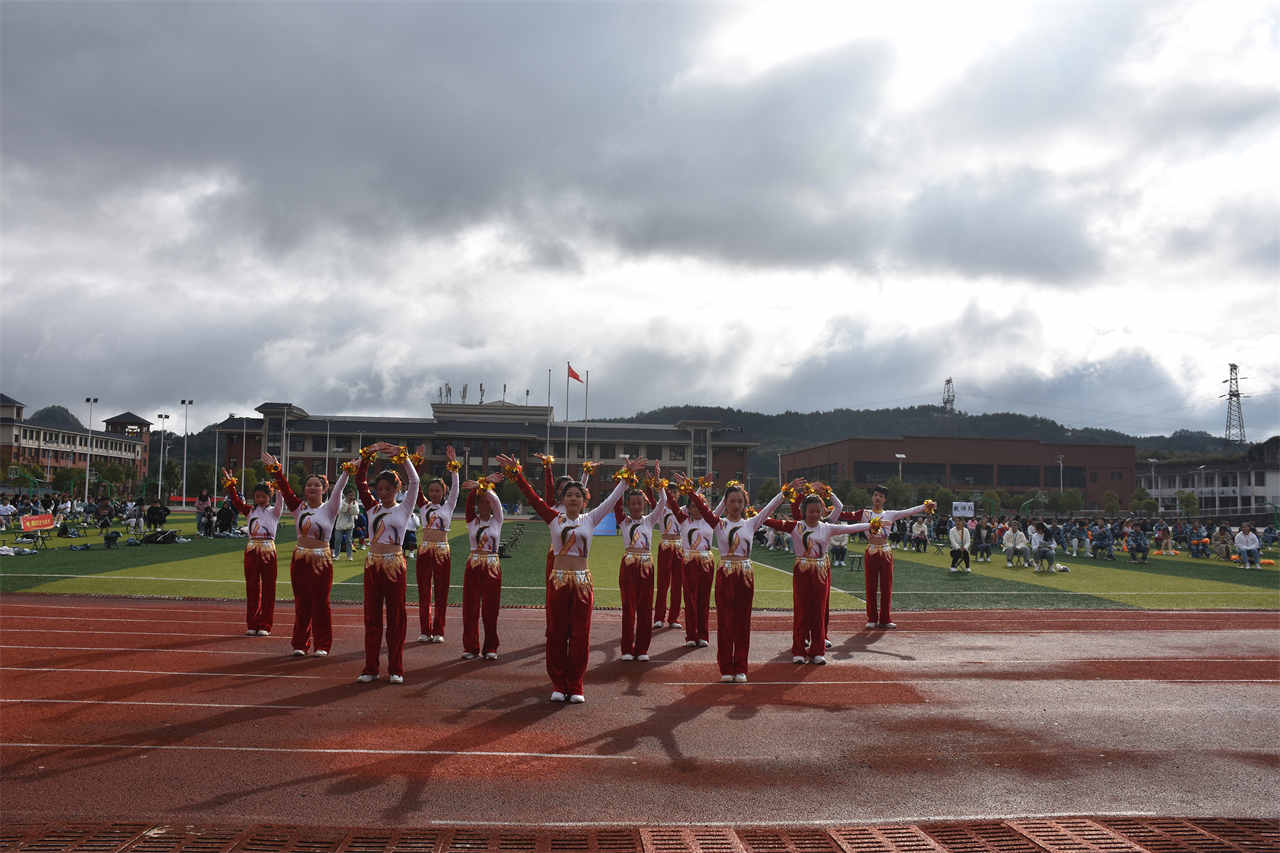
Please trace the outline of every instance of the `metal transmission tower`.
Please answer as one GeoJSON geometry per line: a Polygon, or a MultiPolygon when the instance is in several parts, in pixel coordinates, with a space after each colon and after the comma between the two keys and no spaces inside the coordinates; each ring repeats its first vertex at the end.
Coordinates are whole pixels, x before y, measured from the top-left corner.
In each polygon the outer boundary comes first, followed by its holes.
{"type": "Polygon", "coordinates": [[[946,413],[950,414],[954,413],[955,392],[952,378],[948,377],[945,381],[944,386],[942,407],[946,413]]]}
{"type": "Polygon", "coordinates": [[[1228,393],[1219,397],[1228,399],[1225,435],[1226,442],[1234,444],[1245,444],[1246,440],[1241,401],[1242,397],[1239,390],[1238,365],[1229,363],[1230,374],[1228,379],[1222,381],[1229,385],[1228,393]]]}

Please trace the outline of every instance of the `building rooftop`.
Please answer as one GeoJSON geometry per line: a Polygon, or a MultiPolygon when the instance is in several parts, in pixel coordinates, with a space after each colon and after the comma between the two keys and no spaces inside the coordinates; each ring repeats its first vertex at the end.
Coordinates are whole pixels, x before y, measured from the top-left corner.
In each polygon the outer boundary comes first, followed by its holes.
{"type": "Polygon", "coordinates": [[[25,407],[25,404],[5,394],[0,393],[0,405],[4,405],[9,406],[9,405],[25,407]]]}

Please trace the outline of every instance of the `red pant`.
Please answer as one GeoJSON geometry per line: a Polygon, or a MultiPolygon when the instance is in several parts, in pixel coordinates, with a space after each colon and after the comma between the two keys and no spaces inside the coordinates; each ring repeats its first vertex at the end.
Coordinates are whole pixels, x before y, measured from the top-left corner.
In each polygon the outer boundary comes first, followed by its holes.
{"type": "Polygon", "coordinates": [[[664,541],[660,544],[658,562],[656,602],[654,608],[654,621],[665,622],[679,622],[683,584],[683,566],[679,553],[678,543],[664,541]]]}
{"type": "Polygon", "coordinates": [[[715,567],[712,558],[708,555],[681,560],[684,588],[686,641],[709,641],[709,613],[711,594],[715,576],[715,567]]]}
{"type": "Polygon", "coordinates": [[[593,583],[590,572],[553,571],[547,585],[546,604],[547,617],[546,668],[555,690],[570,695],[583,694],[583,679],[587,666],[589,652],[591,617],[594,600],[593,583]]]}
{"type": "Polygon", "coordinates": [[[249,630],[271,630],[273,620],[277,574],[278,572],[277,555],[274,543],[264,544],[253,543],[244,553],[244,571],[246,586],[246,625],[249,630]]]}
{"type": "Polygon", "coordinates": [[[415,570],[418,592],[420,632],[429,635],[444,636],[451,568],[451,553],[447,546],[442,548],[428,545],[418,549],[415,570]],[[432,618],[432,603],[433,593],[435,612],[432,618]]]}
{"type": "Polygon", "coordinates": [[[326,547],[322,549],[296,548],[291,559],[290,572],[295,605],[295,622],[291,641],[293,649],[306,651],[313,640],[315,650],[329,652],[332,645],[332,630],[330,596],[333,579],[332,552],[326,547]]]}
{"type": "Polygon", "coordinates": [[[464,570],[462,605],[463,633],[463,650],[472,654],[496,652],[499,646],[497,626],[502,581],[500,561],[497,555],[479,555],[473,554],[468,557],[464,570]],[[484,642],[481,648],[479,625],[482,618],[484,629],[484,642]]]}
{"type": "Polygon", "coordinates": [[[798,559],[793,566],[793,633],[792,656],[813,656],[825,655],[825,644],[827,617],[827,601],[829,594],[829,571],[824,560],[798,559]]]}
{"type": "Polygon", "coordinates": [[[864,558],[865,589],[867,621],[873,623],[886,623],[891,621],[891,603],[893,571],[893,553],[886,548],[872,552],[869,548],[864,558]],[[877,586],[879,590],[879,605],[877,609],[877,586]]]}
{"type": "Polygon", "coordinates": [[[627,553],[622,556],[619,572],[619,587],[621,592],[623,625],[621,646],[622,654],[639,655],[648,653],[652,636],[654,575],[652,558],[647,554],[642,555],[627,553]]]}
{"type": "Polygon", "coordinates": [[[754,574],[749,562],[742,560],[722,564],[715,577],[715,588],[717,619],[717,656],[721,675],[746,674],[749,653],[751,612],[754,592],[754,574]]]}
{"type": "Polygon", "coordinates": [[[406,610],[407,568],[403,554],[374,555],[370,553],[366,558],[364,574],[364,601],[363,605],[365,632],[364,642],[366,659],[363,674],[378,676],[380,652],[383,640],[384,607],[386,620],[385,635],[388,654],[388,671],[390,675],[404,676],[403,652],[406,633],[407,617],[406,610]],[[394,579],[387,576],[389,572],[396,575],[394,579]]]}

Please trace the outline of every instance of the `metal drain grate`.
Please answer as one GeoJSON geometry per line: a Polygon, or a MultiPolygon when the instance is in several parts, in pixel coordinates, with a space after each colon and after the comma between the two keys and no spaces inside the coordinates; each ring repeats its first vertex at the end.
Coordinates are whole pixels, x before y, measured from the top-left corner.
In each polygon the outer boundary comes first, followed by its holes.
{"type": "Polygon", "coordinates": [[[31,853],[946,853],[1042,853],[1046,851],[1069,853],[1206,853],[1210,851],[1280,851],[1280,821],[1212,818],[1075,818],[818,828],[814,827],[653,827],[600,829],[439,827],[416,830],[317,828],[271,825],[242,828],[128,824],[8,824],[0,827],[0,851],[31,853]]]}

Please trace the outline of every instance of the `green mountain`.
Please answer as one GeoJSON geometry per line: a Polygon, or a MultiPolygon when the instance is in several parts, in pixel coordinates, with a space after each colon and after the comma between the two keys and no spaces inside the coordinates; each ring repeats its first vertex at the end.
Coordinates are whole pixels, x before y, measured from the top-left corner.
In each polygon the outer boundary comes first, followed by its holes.
{"type": "Polygon", "coordinates": [[[40,409],[28,416],[24,416],[24,422],[29,424],[57,429],[84,430],[84,425],[67,409],[60,405],[52,405],[40,409]]]}

